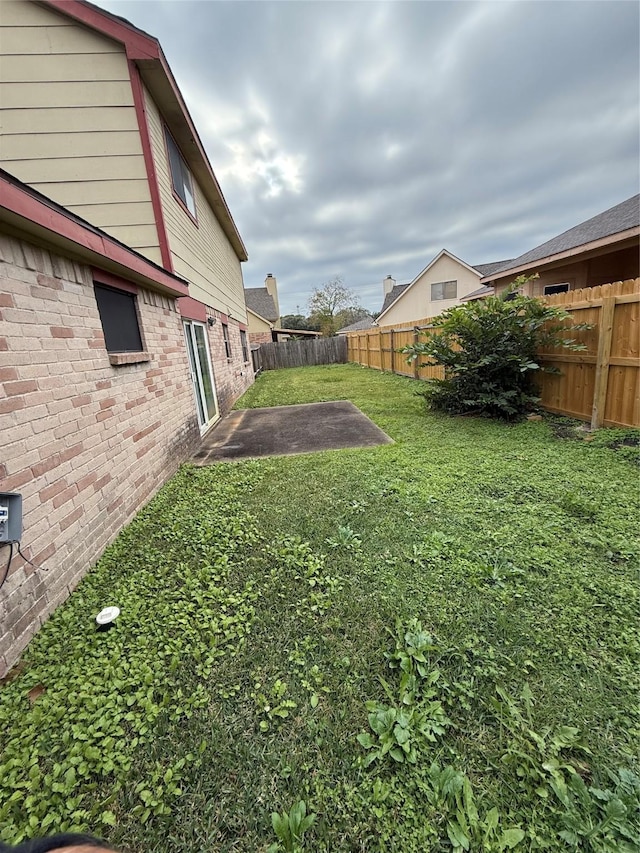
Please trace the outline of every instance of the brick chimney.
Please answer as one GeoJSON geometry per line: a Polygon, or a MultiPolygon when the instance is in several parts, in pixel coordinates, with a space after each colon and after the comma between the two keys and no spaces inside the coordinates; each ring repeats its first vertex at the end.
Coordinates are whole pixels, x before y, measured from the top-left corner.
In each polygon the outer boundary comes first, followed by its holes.
{"type": "Polygon", "coordinates": [[[268,273],[265,280],[265,286],[268,292],[272,297],[275,305],[278,316],[278,320],[276,322],[277,325],[279,325],[280,313],[279,306],[279,302],[277,288],[277,281],[275,277],[270,273],[268,273]]]}
{"type": "Polygon", "coordinates": [[[386,296],[392,290],[396,283],[395,279],[393,279],[391,275],[387,275],[383,282],[383,295],[386,296]]]}

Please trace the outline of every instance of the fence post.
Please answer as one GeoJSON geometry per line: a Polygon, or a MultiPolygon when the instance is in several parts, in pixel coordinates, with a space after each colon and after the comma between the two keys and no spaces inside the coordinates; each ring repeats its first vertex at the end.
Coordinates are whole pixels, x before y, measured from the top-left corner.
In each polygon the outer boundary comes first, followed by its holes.
{"type": "MultiPolygon", "coordinates": [[[[419,364],[417,357],[414,362],[414,378],[419,380],[419,369],[420,371],[419,364]]],[[[416,325],[413,332],[413,342],[414,344],[419,342],[419,330],[416,325]]]]}
{"type": "Polygon", "coordinates": [[[366,340],[366,363],[367,367],[370,367],[369,346],[369,332],[367,331],[365,332],[366,340]]]}
{"type": "Polygon", "coordinates": [[[390,339],[391,361],[391,372],[395,374],[395,358],[394,335],[394,330],[393,327],[390,331],[390,339]]]}
{"type": "Polygon", "coordinates": [[[603,424],[606,405],[609,370],[615,307],[615,296],[605,296],[602,303],[599,327],[598,351],[597,355],[591,425],[592,430],[599,428],[603,424]]]}

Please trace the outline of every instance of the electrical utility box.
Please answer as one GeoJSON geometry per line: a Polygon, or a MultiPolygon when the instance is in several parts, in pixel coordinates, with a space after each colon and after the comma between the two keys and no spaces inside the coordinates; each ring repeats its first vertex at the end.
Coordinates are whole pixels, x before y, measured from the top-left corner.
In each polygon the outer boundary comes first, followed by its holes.
{"type": "Polygon", "coordinates": [[[22,537],[22,495],[18,493],[6,493],[0,492],[0,544],[4,543],[19,542],[22,537]]]}

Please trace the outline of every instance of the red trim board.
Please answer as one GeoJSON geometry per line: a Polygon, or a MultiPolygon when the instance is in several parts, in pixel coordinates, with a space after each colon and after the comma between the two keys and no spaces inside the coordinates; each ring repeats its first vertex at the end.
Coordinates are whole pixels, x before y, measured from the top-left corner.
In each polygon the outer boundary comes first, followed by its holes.
{"type": "Polygon", "coordinates": [[[176,296],[188,295],[188,285],[177,280],[176,277],[152,264],[137,253],[114,240],[105,233],[93,228],[86,227],[56,207],[50,206],[0,175],[0,207],[55,234],[67,239],[77,245],[140,275],[168,289],[176,296]]]}

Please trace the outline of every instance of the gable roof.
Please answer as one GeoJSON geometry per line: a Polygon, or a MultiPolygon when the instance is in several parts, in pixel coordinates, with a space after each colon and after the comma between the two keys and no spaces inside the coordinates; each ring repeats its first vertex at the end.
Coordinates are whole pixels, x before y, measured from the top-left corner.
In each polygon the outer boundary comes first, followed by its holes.
{"type": "Polygon", "coordinates": [[[381,318],[405,291],[412,287],[441,257],[445,255],[459,263],[480,278],[481,274],[477,269],[471,266],[447,250],[443,248],[427,265],[424,269],[420,271],[412,281],[406,285],[395,286],[390,293],[386,295],[384,303],[381,312],[378,317],[378,323],[381,318]],[[392,300],[388,298],[396,294],[392,300]],[[400,286],[401,290],[395,293],[400,286]]]}
{"type": "Polygon", "coordinates": [[[245,301],[247,308],[267,321],[274,322],[278,319],[278,313],[273,298],[268,292],[266,287],[260,288],[245,288],[244,292],[245,296],[245,301]]]}
{"type": "Polygon", "coordinates": [[[136,251],[19,180],[0,168],[0,222],[4,232],[40,242],[84,263],[174,297],[188,297],[188,285],[185,280],[159,266],[136,251]]]}
{"type": "MultiPolygon", "coordinates": [[[[507,263],[503,267],[493,271],[493,277],[500,277],[536,262],[546,260],[590,244],[640,227],[640,193],[562,233],[507,263]]],[[[485,278],[491,277],[492,273],[486,273],[485,278]]]]}
{"type": "Polygon", "coordinates": [[[395,285],[385,296],[381,312],[384,313],[402,294],[409,286],[410,282],[405,284],[395,285]]]}
{"type": "Polygon", "coordinates": [[[143,81],[161,110],[163,117],[195,178],[199,184],[240,261],[248,260],[247,251],[222,192],[187,107],[158,40],[136,27],[126,20],[84,0],[40,0],[43,4],[124,45],[128,61],[136,66],[143,81]]]}

